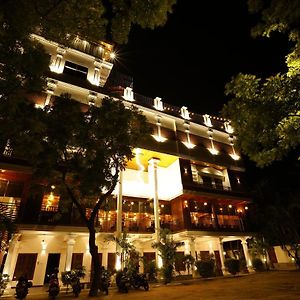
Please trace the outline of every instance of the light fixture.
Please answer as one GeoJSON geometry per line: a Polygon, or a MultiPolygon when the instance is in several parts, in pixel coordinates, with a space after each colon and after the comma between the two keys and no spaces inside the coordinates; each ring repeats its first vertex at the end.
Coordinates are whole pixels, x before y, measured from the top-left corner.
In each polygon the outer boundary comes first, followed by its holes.
{"type": "Polygon", "coordinates": [[[193,149],[196,145],[195,145],[190,142],[181,142],[189,149],[193,149]]]}
{"type": "Polygon", "coordinates": [[[214,148],[208,148],[209,152],[213,155],[218,155],[219,151],[214,148]]]}
{"type": "Polygon", "coordinates": [[[240,158],[240,156],[235,153],[231,154],[230,155],[233,160],[239,160],[240,158]]]}
{"type": "Polygon", "coordinates": [[[113,61],[116,57],[116,53],[115,52],[111,52],[110,55],[110,57],[113,61]]]}

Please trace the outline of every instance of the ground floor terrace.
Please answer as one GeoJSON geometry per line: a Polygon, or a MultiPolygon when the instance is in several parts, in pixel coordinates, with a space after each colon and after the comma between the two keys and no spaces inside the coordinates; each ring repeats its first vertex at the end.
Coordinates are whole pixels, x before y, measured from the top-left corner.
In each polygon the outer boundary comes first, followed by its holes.
{"type": "MultiPolygon", "coordinates": [[[[70,228],[57,227],[55,231],[48,228],[30,229],[28,225],[27,229],[24,228],[14,235],[7,254],[3,261],[3,273],[9,274],[13,286],[15,286],[17,278],[25,273],[32,282],[34,286],[41,286],[48,282],[54,268],[58,267],[60,272],[66,271],[80,266],[84,266],[86,270],[86,275],[83,281],[89,282],[92,270],[91,256],[89,252],[88,239],[88,233],[82,228],[73,229],[70,233],[70,228]]],[[[178,274],[185,274],[189,271],[183,263],[182,259],[185,254],[190,254],[197,260],[208,258],[212,256],[216,259],[217,275],[221,275],[225,272],[225,267],[224,263],[226,258],[234,256],[241,256],[246,262],[248,268],[251,268],[251,261],[247,241],[251,236],[240,233],[227,233],[229,234],[215,232],[195,231],[185,231],[172,234],[174,240],[181,243],[177,250],[178,258],[175,265],[178,274]]],[[[152,245],[156,240],[156,235],[153,233],[141,234],[134,234],[128,233],[128,239],[135,247],[143,259],[140,264],[140,272],[146,272],[150,262],[155,262],[158,267],[161,267],[161,261],[158,254],[152,245]]],[[[115,234],[98,232],[96,236],[100,261],[103,266],[111,271],[121,269],[120,258],[117,245],[114,239],[115,234]]]]}
{"type": "MultiPolygon", "coordinates": [[[[267,271],[269,272],[251,273],[241,276],[234,276],[218,277],[207,279],[197,279],[181,281],[177,281],[167,285],[155,283],[150,285],[149,291],[139,290],[130,290],[128,294],[119,293],[116,288],[111,287],[109,291],[109,295],[105,296],[106,300],[115,299],[113,300],[124,299],[136,300],[145,299],[166,299],[171,300],[175,299],[198,300],[231,300],[235,299],[244,300],[279,300],[283,299],[288,300],[300,300],[300,271],[267,271]]],[[[47,287],[35,287],[30,289],[29,294],[26,299],[40,299],[38,300],[48,299],[47,287]]],[[[67,294],[63,292],[58,295],[57,299],[74,299],[72,293],[67,294]]],[[[9,289],[4,299],[15,299],[14,295],[14,289],[9,289]]],[[[78,299],[88,299],[88,290],[84,289],[81,293],[78,299]]]]}

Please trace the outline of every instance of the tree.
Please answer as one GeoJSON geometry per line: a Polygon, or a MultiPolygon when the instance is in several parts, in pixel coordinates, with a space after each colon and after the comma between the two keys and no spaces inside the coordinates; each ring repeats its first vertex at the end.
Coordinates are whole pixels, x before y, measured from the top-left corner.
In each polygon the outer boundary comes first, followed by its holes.
{"type": "Polygon", "coordinates": [[[64,0],[1,0],[0,5],[0,61],[1,65],[0,72],[1,77],[0,86],[0,94],[12,98],[13,96],[35,91],[40,91],[45,83],[43,75],[49,66],[49,57],[44,51],[43,47],[31,38],[31,34],[37,34],[66,46],[72,46],[79,36],[81,40],[98,42],[102,40],[121,44],[126,42],[132,26],[136,25],[151,29],[165,24],[176,0],[127,1],[121,0],[116,1],[64,0]]]}
{"type": "Polygon", "coordinates": [[[277,74],[265,79],[261,79],[254,75],[244,74],[238,74],[226,85],[225,90],[226,95],[230,96],[229,103],[223,107],[222,114],[231,120],[236,132],[241,150],[252,160],[259,166],[264,166],[268,165],[274,161],[282,159],[292,151],[299,151],[300,137],[300,103],[299,98],[300,72],[300,25],[299,21],[300,3],[296,0],[289,1],[279,0],[266,1],[260,0],[250,0],[248,3],[249,12],[258,14],[260,18],[260,22],[251,30],[254,37],[260,36],[271,37],[272,33],[277,32],[288,34],[289,38],[294,45],[287,57],[286,61],[288,69],[287,73],[277,74]]]}
{"type": "Polygon", "coordinates": [[[134,245],[128,240],[127,232],[123,232],[121,238],[115,238],[115,240],[119,246],[121,250],[121,253],[119,253],[121,256],[121,263],[122,267],[126,267],[127,268],[129,273],[132,274],[137,272],[137,267],[139,266],[139,262],[141,258],[139,253],[136,249],[134,245]]]}
{"type": "Polygon", "coordinates": [[[168,229],[164,229],[160,231],[160,236],[159,241],[152,244],[152,247],[158,250],[159,252],[160,257],[161,255],[163,265],[162,269],[164,281],[165,285],[166,284],[172,281],[174,266],[175,261],[176,257],[176,249],[178,248],[179,244],[175,242],[170,234],[171,233],[168,229]]]}
{"type": "Polygon", "coordinates": [[[238,74],[231,82],[226,85],[226,94],[232,96],[231,100],[224,106],[222,112],[225,117],[230,119],[237,135],[237,143],[244,153],[260,167],[268,165],[274,161],[282,159],[293,151],[298,151],[300,142],[300,81],[298,76],[290,77],[285,74],[278,74],[269,78],[264,81],[254,75],[242,74],[238,74]]]}
{"type": "Polygon", "coordinates": [[[90,296],[97,296],[100,278],[100,264],[98,254],[98,248],[95,242],[95,225],[98,212],[100,208],[108,200],[118,181],[119,171],[125,169],[127,161],[133,158],[132,150],[149,135],[150,129],[145,117],[133,107],[125,107],[122,101],[105,98],[100,107],[90,106],[84,113],[80,104],[70,99],[67,95],[56,98],[52,106],[46,108],[41,112],[40,129],[39,133],[26,131],[27,135],[36,142],[38,151],[32,151],[29,142],[26,148],[12,138],[11,143],[14,150],[14,155],[22,155],[27,158],[33,168],[35,177],[46,182],[49,186],[54,185],[65,196],[62,200],[72,202],[89,231],[89,245],[94,271],[90,292],[90,296]],[[90,214],[86,213],[89,208],[90,214]]]}

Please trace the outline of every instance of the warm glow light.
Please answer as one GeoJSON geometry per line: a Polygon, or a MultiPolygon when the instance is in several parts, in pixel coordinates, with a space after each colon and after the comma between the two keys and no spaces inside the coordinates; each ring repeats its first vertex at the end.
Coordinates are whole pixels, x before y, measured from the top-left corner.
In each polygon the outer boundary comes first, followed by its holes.
{"type": "Polygon", "coordinates": [[[232,146],[232,151],[234,151],[230,154],[231,158],[235,160],[239,160],[240,158],[240,156],[236,154],[233,144],[232,146]]]}
{"type": "Polygon", "coordinates": [[[248,208],[249,207],[245,206],[245,210],[248,210],[248,208]]]}
{"type": "Polygon", "coordinates": [[[156,135],[152,135],[153,138],[158,142],[164,142],[168,139],[161,136],[157,135],[156,135]]]}
{"type": "Polygon", "coordinates": [[[163,262],[161,256],[158,256],[158,260],[157,265],[159,269],[163,267],[163,262]]]}
{"type": "Polygon", "coordinates": [[[213,155],[216,155],[220,152],[216,149],[215,149],[212,137],[210,140],[211,142],[211,148],[208,148],[209,152],[213,155]]]}
{"type": "Polygon", "coordinates": [[[116,54],[113,52],[110,53],[110,58],[113,59],[117,58],[116,57],[116,54]]]}
{"type": "Polygon", "coordinates": [[[240,156],[234,153],[235,154],[230,154],[231,158],[234,160],[239,160],[240,158],[240,156]]]}
{"type": "Polygon", "coordinates": [[[181,142],[189,149],[193,149],[196,145],[195,145],[190,142],[181,142]]]}
{"type": "Polygon", "coordinates": [[[117,271],[120,271],[121,269],[121,258],[119,254],[117,254],[116,257],[116,262],[115,267],[117,271]]]}
{"type": "Polygon", "coordinates": [[[220,152],[214,148],[208,148],[209,152],[213,155],[216,155],[220,152]]]}

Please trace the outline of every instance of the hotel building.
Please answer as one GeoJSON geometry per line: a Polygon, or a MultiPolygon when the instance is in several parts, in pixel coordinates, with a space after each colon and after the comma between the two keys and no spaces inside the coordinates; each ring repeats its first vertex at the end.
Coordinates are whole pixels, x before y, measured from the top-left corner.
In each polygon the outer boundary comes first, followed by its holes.
{"type": "MultiPolygon", "coordinates": [[[[134,105],[144,114],[153,128],[153,135],[149,140],[135,149],[135,156],[120,175],[119,182],[109,202],[100,210],[98,215],[96,240],[102,265],[111,270],[119,267],[119,258],[116,252],[116,244],[112,238],[126,231],[130,240],[147,262],[156,259],[159,266],[159,259],[151,245],[156,241],[158,232],[163,228],[169,228],[175,241],[182,242],[178,250],[178,258],[190,253],[196,259],[203,259],[214,255],[219,276],[225,271],[224,260],[235,253],[245,259],[247,267],[251,270],[251,261],[246,240],[251,237],[251,201],[244,182],[244,166],[235,143],[234,130],[228,120],[208,115],[202,115],[189,111],[186,106],[176,107],[166,103],[159,96],[153,99],[135,93],[128,77],[116,78],[113,71],[113,46],[106,43],[95,44],[76,38],[73,47],[66,47],[33,34],[32,38],[40,42],[51,56],[49,69],[47,73],[47,87],[44,93],[33,97],[37,107],[48,106],[56,95],[68,92],[74,100],[86,105],[100,105],[104,97],[111,96],[129,106],[134,105]]],[[[68,213],[60,213],[60,195],[56,194],[54,186],[50,191],[41,186],[32,187],[30,166],[23,161],[14,158],[8,144],[1,156],[0,189],[1,193],[0,206],[2,213],[18,223],[18,231],[10,239],[4,231],[1,236],[2,242],[1,260],[3,273],[9,274],[14,286],[16,278],[25,272],[35,287],[47,283],[54,267],[58,267],[60,272],[71,269],[79,265],[85,266],[87,273],[84,281],[89,282],[91,267],[91,259],[88,246],[88,231],[78,216],[75,208],[71,208],[68,213]]],[[[178,271],[185,271],[182,263],[179,258],[175,266],[178,271]]]]}

